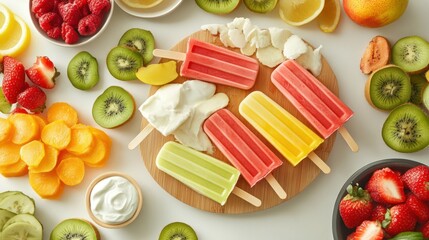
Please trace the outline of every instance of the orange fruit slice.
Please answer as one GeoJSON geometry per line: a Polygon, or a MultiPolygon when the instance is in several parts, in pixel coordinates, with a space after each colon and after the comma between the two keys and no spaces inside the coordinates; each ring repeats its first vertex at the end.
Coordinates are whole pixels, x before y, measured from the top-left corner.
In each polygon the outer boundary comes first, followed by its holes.
{"type": "Polygon", "coordinates": [[[300,26],[305,24],[315,19],[322,11],[324,7],[325,0],[281,0],[279,3],[279,13],[281,18],[287,23],[293,26],[300,26]]]}
{"type": "Polygon", "coordinates": [[[324,32],[325,32],[329,33],[334,31],[339,23],[341,12],[339,0],[325,0],[325,4],[323,9],[322,11],[317,18],[317,20],[319,24],[319,28],[324,32]]]}

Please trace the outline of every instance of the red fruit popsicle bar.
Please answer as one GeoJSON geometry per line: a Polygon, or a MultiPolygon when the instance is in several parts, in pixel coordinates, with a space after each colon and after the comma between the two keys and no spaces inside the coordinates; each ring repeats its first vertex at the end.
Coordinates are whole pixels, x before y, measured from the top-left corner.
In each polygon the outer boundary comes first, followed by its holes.
{"type": "Polygon", "coordinates": [[[218,46],[192,38],[190,38],[188,42],[187,51],[186,53],[177,52],[159,49],[154,49],[153,54],[158,57],[161,57],[183,61],[180,71],[181,76],[214,83],[238,88],[247,90],[254,86],[259,70],[259,65],[258,61],[252,58],[219,46],[218,46]]]}
{"type": "Polygon", "coordinates": [[[251,187],[264,178],[269,182],[280,198],[285,199],[287,194],[271,174],[273,170],[282,165],[282,161],[253,133],[235,116],[228,109],[221,109],[210,116],[204,123],[204,131],[217,147],[238,170],[251,187]]]}
{"type": "Polygon", "coordinates": [[[358,146],[343,126],[345,122],[353,116],[353,111],[347,106],[323,84],[309,72],[294,60],[287,60],[277,67],[273,72],[271,76],[271,81],[279,90],[300,112],[323,138],[327,138],[333,133],[338,130],[353,151],[358,151],[358,146]]]}

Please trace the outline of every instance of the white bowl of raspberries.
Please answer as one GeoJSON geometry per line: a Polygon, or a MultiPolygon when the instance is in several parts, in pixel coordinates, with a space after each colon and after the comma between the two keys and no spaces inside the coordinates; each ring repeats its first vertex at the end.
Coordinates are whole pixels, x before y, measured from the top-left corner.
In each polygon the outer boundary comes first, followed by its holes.
{"type": "Polygon", "coordinates": [[[114,5],[114,0],[29,0],[29,8],[32,21],[35,27],[40,34],[48,40],[53,43],[61,46],[70,47],[80,46],[93,40],[102,33],[107,26],[112,16],[114,5]]]}
{"type": "Polygon", "coordinates": [[[393,240],[414,239],[425,239],[429,238],[429,167],[422,163],[405,159],[385,159],[368,164],[357,171],[346,181],[339,193],[334,206],[332,222],[333,235],[335,240],[344,240],[371,239],[376,240],[389,239],[393,240]]]}

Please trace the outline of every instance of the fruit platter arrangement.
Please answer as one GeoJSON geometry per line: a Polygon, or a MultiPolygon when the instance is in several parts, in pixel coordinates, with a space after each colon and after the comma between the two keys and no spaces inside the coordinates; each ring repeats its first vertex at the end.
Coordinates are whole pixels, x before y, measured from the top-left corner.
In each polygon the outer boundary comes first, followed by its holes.
{"type": "MultiPolygon", "coordinates": [[[[281,212],[287,208],[292,214],[273,214],[272,219],[285,227],[272,226],[274,240],[287,230],[294,240],[305,226],[296,220],[315,212],[303,204],[331,203],[332,208],[319,209],[321,213],[307,220],[314,230],[306,232],[304,238],[365,239],[429,239],[428,199],[424,188],[429,170],[422,157],[429,144],[429,48],[428,37],[420,31],[403,35],[388,30],[395,24],[402,24],[400,18],[411,21],[406,11],[408,5],[423,5],[402,0],[293,0],[228,0],[222,1],[200,0],[31,0],[25,3],[0,0],[0,239],[136,239],[188,239],[209,238],[215,229],[206,227],[214,221],[227,232],[259,222],[254,212],[271,215],[273,206],[281,212]],[[405,157],[371,163],[379,151],[405,157]],[[353,44],[346,58],[339,46],[353,39],[353,44]],[[343,184],[335,202],[336,186],[347,176],[363,166],[343,184]],[[165,213],[153,218],[147,215],[170,210],[174,205],[174,218],[165,213]],[[365,82],[350,79],[365,77],[365,82]],[[389,31],[373,32],[383,27],[389,31]],[[357,32],[348,36],[349,28],[357,32]],[[51,217],[52,210],[61,213],[51,217]]],[[[261,232],[257,228],[247,239],[261,239],[261,232]]],[[[231,232],[231,239],[243,238],[231,232]]]]}

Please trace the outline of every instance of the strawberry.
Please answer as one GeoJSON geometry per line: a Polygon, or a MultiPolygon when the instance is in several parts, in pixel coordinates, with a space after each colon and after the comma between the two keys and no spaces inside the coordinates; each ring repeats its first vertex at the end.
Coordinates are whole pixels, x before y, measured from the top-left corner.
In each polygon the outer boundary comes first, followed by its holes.
{"type": "Polygon", "coordinates": [[[29,112],[24,108],[20,107],[16,107],[10,114],[14,114],[19,113],[28,114],[29,112]]]}
{"type": "Polygon", "coordinates": [[[406,187],[407,187],[419,198],[424,201],[429,201],[429,167],[425,165],[419,165],[408,170],[403,174],[402,179],[406,187]]]}
{"type": "Polygon", "coordinates": [[[406,204],[417,219],[417,221],[422,223],[425,222],[429,221],[429,205],[415,196],[413,193],[409,193],[406,200],[406,204]]]}
{"type": "Polygon", "coordinates": [[[382,240],[384,236],[384,233],[380,223],[377,221],[372,221],[366,220],[356,228],[356,231],[353,237],[354,240],[382,240]]]}
{"type": "Polygon", "coordinates": [[[359,225],[365,220],[367,220],[370,218],[373,206],[373,204],[368,192],[357,185],[354,186],[350,185],[347,188],[348,194],[342,199],[339,205],[339,211],[343,221],[346,227],[351,228],[357,227],[359,225]]]}
{"type": "Polygon", "coordinates": [[[52,89],[55,85],[55,81],[59,74],[51,60],[47,57],[45,56],[38,56],[36,61],[33,65],[33,66],[26,70],[26,73],[30,80],[35,84],[43,88],[50,89],[52,89]]]}
{"type": "Polygon", "coordinates": [[[373,200],[379,203],[388,204],[396,204],[405,202],[406,198],[404,191],[404,185],[399,175],[387,167],[382,169],[376,170],[372,175],[367,184],[367,189],[370,195],[373,200]]]}
{"type": "Polygon", "coordinates": [[[387,210],[386,214],[385,219],[382,223],[382,225],[385,230],[389,235],[394,236],[399,233],[407,231],[413,231],[416,225],[416,218],[406,204],[399,204],[394,206],[387,210]]]}
{"type": "Polygon", "coordinates": [[[346,239],[347,240],[355,240],[355,238],[356,232],[352,232],[354,233],[349,234],[346,239]]]}
{"type": "Polygon", "coordinates": [[[429,222],[427,222],[422,225],[420,230],[423,234],[424,238],[429,238],[429,222]]]}
{"type": "Polygon", "coordinates": [[[45,104],[46,100],[46,95],[43,91],[43,90],[36,86],[31,86],[18,95],[18,104],[34,113],[38,113],[43,112],[46,106],[45,104]]]}
{"type": "Polygon", "coordinates": [[[3,59],[4,69],[4,73],[2,85],[2,89],[5,97],[8,102],[12,104],[16,103],[18,94],[22,91],[25,83],[25,70],[23,64],[17,60],[6,55],[3,59]]]}
{"type": "Polygon", "coordinates": [[[371,214],[371,220],[376,221],[382,222],[385,218],[385,216],[387,209],[384,205],[380,204],[377,204],[373,209],[372,213],[371,214]]]}

